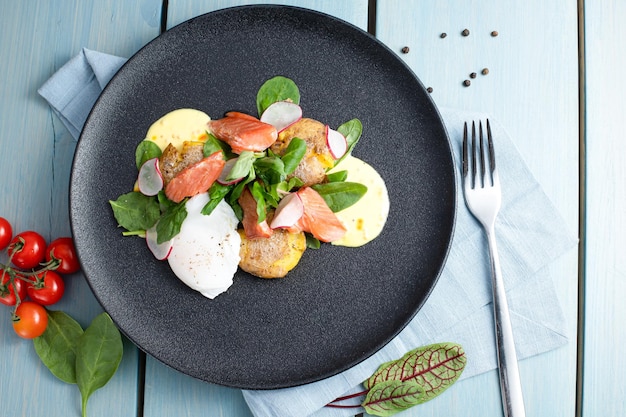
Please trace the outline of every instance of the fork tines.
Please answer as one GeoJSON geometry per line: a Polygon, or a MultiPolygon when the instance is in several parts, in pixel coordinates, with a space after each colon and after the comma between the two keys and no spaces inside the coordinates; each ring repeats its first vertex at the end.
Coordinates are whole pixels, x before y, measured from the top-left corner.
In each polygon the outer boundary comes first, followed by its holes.
{"type": "Polygon", "coordinates": [[[462,158],[462,172],[465,179],[471,172],[471,186],[473,189],[476,185],[476,178],[478,167],[480,168],[481,187],[485,186],[486,166],[485,154],[487,154],[490,174],[489,177],[491,185],[494,185],[495,156],[489,119],[486,120],[487,140],[487,149],[485,150],[483,135],[482,121],[479,121],[478,134],[478,153],[477,150],[476,126],[474,121],[472,121],[471,141],[468,145],[468,123],[464,122],[462,158]],[[477,152],[479,159],[479,164],[477,167],[477,152]],[[472,149],[467,149],[469,145],[472,149]]]}

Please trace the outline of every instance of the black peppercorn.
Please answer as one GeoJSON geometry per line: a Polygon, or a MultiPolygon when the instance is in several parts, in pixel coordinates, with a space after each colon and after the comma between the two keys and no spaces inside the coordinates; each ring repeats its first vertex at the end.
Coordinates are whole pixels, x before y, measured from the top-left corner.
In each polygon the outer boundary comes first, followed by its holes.
{"type": "Polygon", "coordinates": [[[466,79],[467,80],[464,80],[463,84],[465,87],[469,87],[471,85],[471,81],[466,79]]]}
{"type": "Polygon", "coordinates": [[[440,38],[442,38],[442,39],[446,37],[448,35],[444,32],[440,34],[440,38]]]}
{"type": "Polygon", "coordinates": [[[465,36],[469,36],[470,32],[468,29],[464,29],[462,32],[462,35],[465,36]]]}
{"type": "Polygon", "coordinates": [[[491,34],[492,37],[494,37],[498,36],[498,31],[492,31],[491,34]]]}
{"type": "Polygon", "coordinates": [[[474,72],[473,71],[470,75],[470,78],[476,78],[477,74],[474,72]]]}
{"type": "Polygon", "coordinates": [[[402,53],[407,54],[409,52],[409,48],[408,46],[404,46],[401,50],[402,53]]]}
{"type": "Polygon", "coordinates": [[[489,73],[489,69],[488,68],[484,68],[481,72],[483,75],[487,75],[489,73]]]}
{"type": "Polygon", "coordinates": [[[427,90],[428,93],[432,93],[433,92],[433,88],[432,87],[428,87],[427,90]]]}

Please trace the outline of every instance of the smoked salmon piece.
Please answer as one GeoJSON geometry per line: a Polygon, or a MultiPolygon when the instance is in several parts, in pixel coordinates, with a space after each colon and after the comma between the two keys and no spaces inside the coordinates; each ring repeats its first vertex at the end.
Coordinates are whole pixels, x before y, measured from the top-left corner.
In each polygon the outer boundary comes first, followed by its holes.
{"type": "Polygon", "coordinates": [[[238,117],[247,119],[252,120],[258,121],[259,119],[251,115],[245,113],[234,111],[230,111],[232,112],[227,112],[226,115],[228,117],[238,117]]]}
{"type": "Polygon", "coordinates": [[[302,200],[304,208],[304,212],[297,224],[298,228],[303,231],[311,233],[314,237],[323,242],[331,242],[340,239],[346,233],[346,229],[337,217],[328,206],[320,194],[310,187],[304,187],[296,191],[302,200]]]}
{"type": "Polygon", "coordinates": [[[224,118],[208,122],[208,129],[214,136],[228,144],[234,153],[239,154],[244,151],[262,152],[275,142],[278,136],[278,132],[274,126],[263,122],[252,116],[238,112],[228,112],[224,118]]]}
{"type": "Polygon", "coordinates": [[[258,216],[256,211],[257,207],[257,203],[249,189],[246,187],[238,199],[239,204],[243,211],[243,216],[242,223],[246,237],[250,239],[261,238],[267,238],[271,236],[273,232],[266,220],[259,223],[258,220],[258,216]]]}
{"type": "Polygon", "coordinates": [[[185,197],[192,197],[196,195],[207,191],[220,175],[225,163],[222,156],[222,152],[218,151],[209,156],[204,158],[197,162],[186,167],[172,178],[167,184],[165,188],[165,194],[167,198],[177,203],[181,202],[185,197]]]}

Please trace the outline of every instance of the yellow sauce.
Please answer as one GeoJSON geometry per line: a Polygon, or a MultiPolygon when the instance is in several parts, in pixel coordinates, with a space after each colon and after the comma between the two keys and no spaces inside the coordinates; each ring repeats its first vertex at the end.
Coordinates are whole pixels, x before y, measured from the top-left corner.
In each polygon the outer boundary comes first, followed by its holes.
{"type": "Polygon", "coordinates": [[[170,143],[180,151],[184,142],[205,142],[207,138],[207,124],[211,118],[205,113],[199,110],[188,108],[183,108],[169,112],[151,125],[146,134],[145,140],[149,140],[154,142],[163,150],[170,143]]]}
{"type": "Polygon", "coordinates": [[[349,156],[329,172],[347,171],[346,181],[360,183],[366,186],[368,190],[364,196],[355,204],[335,214],[347,230],[343,238],[331,243],[335,245],[357,247],[364,245],[377,237],[382,231],[388,216],[390,203],[386,186],[384,180],[372,166],[353,156],[349,156]]]}

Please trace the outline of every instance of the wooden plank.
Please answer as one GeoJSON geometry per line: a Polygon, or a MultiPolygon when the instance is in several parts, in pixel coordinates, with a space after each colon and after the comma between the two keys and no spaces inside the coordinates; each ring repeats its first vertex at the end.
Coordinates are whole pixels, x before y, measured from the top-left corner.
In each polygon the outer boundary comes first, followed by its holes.
{"type": "Polygon", "coordinates": [[[626,31],[623,22],[626,17],[626,3],[618,0],[584,1],[585,57],[586,84],[585,93],[586,204],[585,221],[586,242],[585,247],[584,361],[583,376],[582,416],[605,415],[626,415],[626,401],[624,397],[626,375],[623,371],[626,364],[621,348],[626,342],[626,309],[623,302],[626,292],[626,168],[623,158],[626,153],[623,123],[626,106],[626,82],[623,74],[626,31]]]}
{"type": "MultiPolygon", "coordinates": [[[[146,0],[137,5],[121,0],[86,2],[78,0],[60,0],[52,2],[3,2],[0,18],[0,58],[4,64],[0,81],[0,112],[2,119],[0,174],[3,179],[0,215],[11,220],[15,232],[31,229],[39,231],[49,241],[56,237],[70,235],[68,204],[69,176],[75,143],[58,118],[52,114],[47,104],[37,93],[37,89],[58,69],[84,47],[124,56],[134,53],[138,48],[158,34],[161,0],[146,0]]],[[[0,416],[54,416],[63,417],[80,415],[80,395],[77,388],[57,380],[40,362],[30,341],[21,340],[14,335],[10,320],[10,310],[3,307],[0,322],[0,375],[0,389],[4,398],[0,403],[0,416]]],[[[93,395],[89,402],[89,416],[134,416],[137,409],[137,349],[126,341],[123,360],[118,372],[108,385],[93,395]]],[[[65,299],[53,308],[67,311],[85,327],[101,310],[81,273],[68,277],[65,299]]]]}
{"type": "MultiPolygon", "coordinates": [[[[438,106],[487,112],[505,126],[530,168],[573,232],[578,229],[578,166],[577,13],[576,2],[544,2],[536,0],[521,3],[490,0],[475,2],[448,0],[433,2],[377,0],[376,36],[404,59],[426,86],[433,88],[432,97],[438,106]],[[489,75],[480,75],[484,67],[489,69],[489,75]],[[463,86],[463,80],[471,80],[470,87],[463,86]],[[469,36],[462,36],[463,29],[469,29],[469,36]],[[490,36],[493,30],[498,31],[498,37],[490,36]],[[469,78],[472,71],[477,73],[476,78],[469,78]],[[401,53],[406,45],[409,53],[401,53]]],[[[575,406],[577,295],[577,255],[574,250],[549,267],[568,325],[569,342],[565,347],[521,362],[520,369],[527,406],[527,415],[573,415],[575,406]]],[[[443,396],[405,412],[407,416],[463,415],[468,416],[502,415],[497,377],[495,370],[461,382],[443,396]]]]}
{"type": "MultiPolygon", "coordinates": [[[[147,357],[146,374],[144,417],[159,417],[175,415],[197,416],[214,415],[243,417],[252,415],[244,401],[240,390],[222,387],[197,381],[168,368],[153,358],[147,357]]],[[[354,0],[338,2],[331,2],[320,0],[263,1],[225,0],[203,1],[193,0],[170,0],[168,10],[168,28],[198,15],[223,8],[247,4],[283,4],[309,8],[341,18],[365,30],[367,26],[368,0],[354,0]]]]}
{"type": "Polygon", "coordinates": [[[368,15],[368,0],[347,0],[332,2],[321,0],[249,0],[245,1],[241,0],[225,0],[201,1],[175,0],[169,2],[167,25],[169,29],[173,26],[198,15],[221,9],[243,5],[266,4],[287,5],[300,7],[314,10],[334,16],[349,22],[359,27],[364,30],[367,30],[368,15]]]}

